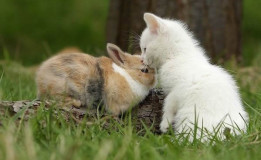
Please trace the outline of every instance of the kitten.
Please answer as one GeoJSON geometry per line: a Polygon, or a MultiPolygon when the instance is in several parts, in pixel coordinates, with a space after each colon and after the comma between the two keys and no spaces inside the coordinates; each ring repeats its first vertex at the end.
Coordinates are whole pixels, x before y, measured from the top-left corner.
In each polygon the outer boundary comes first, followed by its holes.
{"type": "Polygon", "coordinates": [[[222,68],[218,66],[210,64],[209,60],[204,51],[193,37],[192,33],[189,32],[184,24],[178,21],[167,19],[163,19],[150,13],[145,13],[144,17],[147,27],[142,33],[140,41],[140,46],[142,50],[142,57],[145,64],[158,69],[159,79],[160,84],[167,96],[164,102],[162,120],[160,126],[161,132],[166,132],[171,123],[176,133],[188,133],[189,140],[193,141],[193,134],[196,134],[196,138],[200,138],[202,132],[206,136],[201,139],[206,140],[207,134],[213,135],[216,133],[220,138],[224,139],[224,132],[226,128],[234,134],[238,134],[246,130],[248,121],[248,115],[244,110],[237,86],[231,75],[222,68]],[[195,130],[195,125],[199,128],[195,130]]]}

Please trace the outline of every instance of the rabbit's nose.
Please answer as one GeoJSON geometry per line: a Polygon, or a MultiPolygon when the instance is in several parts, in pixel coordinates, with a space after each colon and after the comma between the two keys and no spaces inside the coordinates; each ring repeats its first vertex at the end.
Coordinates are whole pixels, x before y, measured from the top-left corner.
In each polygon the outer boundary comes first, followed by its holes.
{"type": "Polygon", "coordinates": [[[144,68],[140,70],[144,73],[148,73],[148,69],[146,68],[144,68]]]}

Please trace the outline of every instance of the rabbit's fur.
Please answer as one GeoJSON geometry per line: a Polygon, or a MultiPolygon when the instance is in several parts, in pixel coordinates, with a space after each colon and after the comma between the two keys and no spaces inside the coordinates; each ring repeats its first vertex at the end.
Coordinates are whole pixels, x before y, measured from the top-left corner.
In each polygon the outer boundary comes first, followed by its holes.
{"type": "Polygon", "coordinates": [[[56,55],[41,64],[36,76],[36,80],[38,91],[38,98],[54,98],[59,101],[64,100],[66,107],[71,105],[78,107],[97,106],[103,101],[107,110],[113,114],[118,115],[144,99],[148,94],[150,89],[154,87],[155,83],[155,69],[148,68],[147,73],[140,71],[145,68],[139,55],[132,55],[125,53],[118,47],[112,44],[107,44],[107,50],[109,55],[112,59],[105,57],[94,57],[90,55],[82,53],[65,53],[56,55]]]}

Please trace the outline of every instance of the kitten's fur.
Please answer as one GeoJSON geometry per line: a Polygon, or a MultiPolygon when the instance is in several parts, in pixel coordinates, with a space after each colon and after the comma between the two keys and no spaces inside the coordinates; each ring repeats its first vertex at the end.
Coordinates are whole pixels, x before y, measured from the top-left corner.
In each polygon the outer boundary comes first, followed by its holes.
{"type": "MultiPolygon", "coordinates": [[[[164,102],[163,117],[160,126],[161,132],[166,132],[171,123],[177,133],[190,133],[189,140],[193,140],[193,133],[196,122],[198,127],[205,130],[213,135],[216,131],[221,138],[224,138],[223,133],[226,127],[231,129],[233,134],[238,134],[242,131],[246,131],[248,120],[248,115],[244,110],[236,83],[230,75],[222,68],[218,66],[210,64],[208,57],[204,54],[204,50],[199,46],[197,41],[194,39],[192,34],[186,29],[185,25],[178,21],[161,18],[149,13],[145,13],[144,17],[147,27],[142,33],[140,41],[140,46],[142,50],[142,55],[144,63],[150,66],[158,69],[159,75],[159,82],[167,96],[164,102]]],[[[201,130],[197,130],[197,138],[200,138],[201,130]]]]}

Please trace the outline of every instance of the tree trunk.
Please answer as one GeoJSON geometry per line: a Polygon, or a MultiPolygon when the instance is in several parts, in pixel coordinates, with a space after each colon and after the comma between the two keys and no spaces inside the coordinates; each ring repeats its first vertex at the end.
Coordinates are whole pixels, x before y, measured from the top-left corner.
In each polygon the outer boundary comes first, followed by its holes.
{"type": "MultiPolygon", "coordinates": [[[[133,123],[137,131],[141,133],[144,128],[143,124],[153,132],[156,133],[160,133],[159,126],[160,121],[161,117],[161,110],[164,97],[163,91],[159,89],[153,89],[144,101],[134,108],[133,107],[132,114],[133,123]]],[[[36,101],[22,100],[20,101],[0,101],[0,116],[5,116],[7,112],[12,116],[18,115],[18,120],[22,119],[26,120],[35,115],[40,106],[44,105],[46,110],[55,102],[45,101],[46,102],[36,101]]],[[[97,109],[92,109],[87,111],[87,108],[80,108],[80,109],[72,107],[73,108],[59,108],[61,115],[67,120],[73,119],[76,123],[81,123],[83,118],[86,116],[88,117],[87,125],[91,125],[96,122],[91,117],[97,117],[97,109]]],[[[103,123],[105,128],[111,125],[106,121],[108,116],[104,113],[100,118],[107,122],[103,123]]],[[[55,111],[54,114],[58,114],[55,111]]],[[[1,120],[0,123],[1,126],[1,120]]]]}
{"type": "Polygon", "coordinates": [[[242,0],[165,0],[111,0],[108,17],[107,28],[107,41],[110,42],[115,43],[125,50],[129,50],[131,52],[139,51],[138,42],[133,40],[134,33],[140,35],[145,26],[145,22],[143,20],[143,12],[151,12],[159,16],[164,17],[173,18],[184,21],[188,24],[190,30],[194,32],[195,36],[206,50],[209,56],[210,56],[216,61],[222,62],[233,57],[240,59],[241,51],[241,34],[240,30],[242,13],[242,0]]]}

